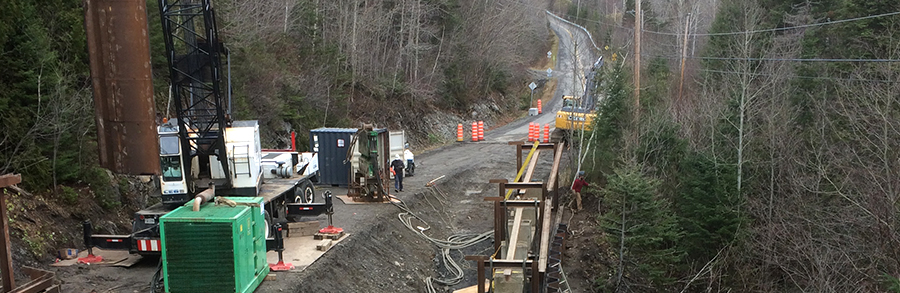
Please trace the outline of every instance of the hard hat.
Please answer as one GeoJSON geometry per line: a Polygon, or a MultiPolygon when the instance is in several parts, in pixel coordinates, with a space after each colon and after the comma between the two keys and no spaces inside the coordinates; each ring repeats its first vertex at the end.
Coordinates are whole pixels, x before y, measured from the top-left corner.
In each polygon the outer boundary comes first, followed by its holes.
{"type": "Polygon", "coordinates": [[[394,159],[399,160],[401,158],[399,154],[396,154],[394,158],[394,159]]]}
{"type": "Polygon", "coordinates": [[[578,176],[583,176],[585,175],[585,171],[579,171],[578,174],[578,176]]]}

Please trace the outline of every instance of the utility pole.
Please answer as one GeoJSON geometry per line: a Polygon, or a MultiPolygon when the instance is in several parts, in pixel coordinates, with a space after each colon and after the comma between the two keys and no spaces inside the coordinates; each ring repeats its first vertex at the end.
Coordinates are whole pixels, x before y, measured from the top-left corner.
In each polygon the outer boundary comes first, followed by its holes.
{"type": "Polygon", "coordinates": [[[641,77],[640,73],[641,65],[641,39],[642,23],[641,0],[635,0],[635,14],[634,37],[635,48],[634,51],[634,84],[635,86],[634,95],[635,100],[634,109],[635,124],[640,121],[640,83],[641,77]]]}

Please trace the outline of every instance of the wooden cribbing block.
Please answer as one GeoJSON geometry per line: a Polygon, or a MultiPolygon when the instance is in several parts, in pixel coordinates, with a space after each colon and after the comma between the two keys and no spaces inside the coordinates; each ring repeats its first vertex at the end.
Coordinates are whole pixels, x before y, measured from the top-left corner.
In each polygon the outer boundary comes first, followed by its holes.
{"type": "Polygon", "coordinates": [[[288,227],[287,232],[285,237],[295,237],[310,236],[316,234],[320,228],[319,229],[320,221],[308,221],[306,222],[296,222],[288,223],[288,227]]]}
{"type": "Polygon", "coordinates": [[[317,250],[322,251],[327,251],[332,245],[334,240],[326,239],[324,240],[323,240],[316,246],[317,250]]]}
{"type": "Polygon", "coordinates": [[[268,274],[267,275],[264,279],[264,280],[271,281],[275,281],[277,278],[276,274],[270,274],[272,273],[268,274]]]}
{"type": "Polygon", "coordinates": [[[335,240],[339,239],[344,236],[344,232],[340,232],[342,233],[333,234],[327,233],[315,233],[314,235],[314,239],[317,240],[328,239],[335,240]]]}

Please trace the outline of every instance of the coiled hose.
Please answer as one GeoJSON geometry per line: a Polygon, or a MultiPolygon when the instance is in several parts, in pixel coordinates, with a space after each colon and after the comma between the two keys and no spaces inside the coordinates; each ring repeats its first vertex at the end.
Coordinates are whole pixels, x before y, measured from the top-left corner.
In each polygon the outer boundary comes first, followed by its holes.
{"type": "MultiPolygon", "coordinates": [[[[451,255],[451,250],[459,250],[476,244],[482,241],[493,238],[493,230],[478,234],[473,234],[469,233],[452,235],[445,240],[433,238],[423,233],[431,228],[429,224],[410,210],[403,201],[393,196],[392,204],[400,209],[402,212],[398,214],[398,218],[402,224],[419,236],[435,245],[441,249],[441,258],[446,270],[450,272],[450,277],[446,278],[436,278],[428,277],[424,280],[427,292],[432,293],[436,293],[435,284],[446,286],[450,286],[458,284],[464,277],[464,273],[462,269],[456,262],[451,255]],[[419,221],[425,227],[420,229],[412,222],[419,221]]],[[[429,187],[432,192],[436,192],[437,186],[432,184],[429,187]]]]}

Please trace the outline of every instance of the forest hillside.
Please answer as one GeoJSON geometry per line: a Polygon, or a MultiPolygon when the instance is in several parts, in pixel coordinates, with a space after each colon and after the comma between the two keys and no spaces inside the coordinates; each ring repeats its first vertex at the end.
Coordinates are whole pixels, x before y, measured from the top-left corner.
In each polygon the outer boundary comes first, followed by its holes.
{"type": "Polygon", "coordinates": [[[589,262],[574,274],[588,279],[595,292],[900,292],[900,176],[900,104],[897,97],[900,92],[900,2],[889,0],[863,1],[748,0],[642,1],[643,22],[640,66],[634,67],[635,1],[588,1],[567,9],[569,19],[585,26],[609,48],[603,53],[609,63],[602,77],[600,115],[586,141],[584,165],[589,181],[597,183],[589,193],[590,210],[577,216],[590,223],[585,230],[594,244],[578,254],[589,262]],[[640,77],[640,88],[635,88],[636,69],[640,77]]]}

